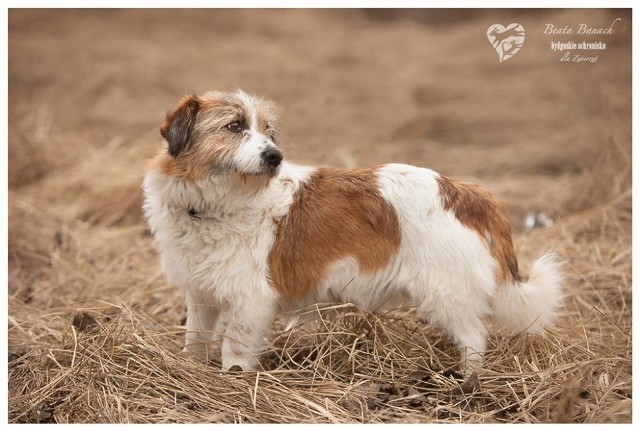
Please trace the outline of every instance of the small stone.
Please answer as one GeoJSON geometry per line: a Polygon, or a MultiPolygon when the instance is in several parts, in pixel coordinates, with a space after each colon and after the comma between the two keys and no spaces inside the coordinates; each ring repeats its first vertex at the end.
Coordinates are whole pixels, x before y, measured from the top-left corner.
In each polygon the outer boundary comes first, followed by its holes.
{"type": "Polygon", "coordinates": [[[80,332],[87,330],[93,327],[98,326],[97,320],[91,315],[87,313],[83,312],[75,315],[73,319],[72,325],[80,332]]]}

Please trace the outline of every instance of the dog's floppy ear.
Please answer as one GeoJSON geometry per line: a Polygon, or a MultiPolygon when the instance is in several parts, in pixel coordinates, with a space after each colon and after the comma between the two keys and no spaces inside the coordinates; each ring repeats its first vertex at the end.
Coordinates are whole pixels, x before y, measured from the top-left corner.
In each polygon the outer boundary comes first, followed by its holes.
{"type": "Polygon", "coordinates": [[[189,146],[193,129],[196,122],[197,114],[200,108],[200,102],[197,96],[192,95],[184,97],[173,111],[167,115],[165,122],[160,128],[161,135],[168,141],[168,152],[172,157],[176,157],[189,146]]]}

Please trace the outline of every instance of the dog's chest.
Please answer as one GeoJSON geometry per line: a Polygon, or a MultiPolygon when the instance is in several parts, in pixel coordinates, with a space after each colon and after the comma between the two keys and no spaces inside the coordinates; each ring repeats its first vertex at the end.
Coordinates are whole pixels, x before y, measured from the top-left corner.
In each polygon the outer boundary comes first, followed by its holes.
{"type": "Polygon", "coordinates": [[[264,199],[245,205],[228,206],[224,209],[210,205],[194,205],[191,212],[186,208],[180,211],[172,211],[165,207],[165,215],[157,231],[156,238],[160,244],[162,268],[170,281],[191,288],[210,291],[220,299],[234,297],[239,291],[246,293],[253,288],[258,289],[258,281],[267,281],[269,272],[268,259],[276,237],[277,223],[285,214],[288,207],[287,202],[276,198],[282,195],[264,195],[264,199]]]}
{"type": "Polygon", "coordinates": [[[159,247],[162,269],[168,281],[185,287],[207,289],[231,286],[231,290],[246,289],[249,284],[268,281],[268,258],[274,243],[278,222],[288,213],[297,182],[288,177],[273,179],[267,188],[256,195],[243,195],[229,189],[202,186],[197,188],[151,173],[145,180],[145,213],[159,247]]]}
{"type": "MultiPolygon", "coordinates": [[[[165,246],[170,255],[179,255],[186,267],[184,273],[190,286],[217,284],[232,284],[230,278],[242,278],[266,271],[266,261],[275,236],[275,226],[273,216],[268,208],[260,209],[253,208],[228,211],[193,211],[190,215],[188,211],[170,216],[171,221],[166,227],[171,233],[165,246]]],[[[169,263],[164,269],[169,273],[174,270],[169,263]]]]}

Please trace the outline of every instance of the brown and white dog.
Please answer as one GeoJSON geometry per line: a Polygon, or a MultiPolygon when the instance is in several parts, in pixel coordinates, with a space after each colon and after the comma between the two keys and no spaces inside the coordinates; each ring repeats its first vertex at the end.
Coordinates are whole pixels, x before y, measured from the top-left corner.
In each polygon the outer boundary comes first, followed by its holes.
{"type": "Polygon", "coordinates": [[[490,316],[495,324],[514,332],[539,333],[550,324],[562,300],[560,263],[552,253],[536,260],[526,282],[520,274],[504,209],[490,194],[475,185],[451,179],[427,169],[401,164],[390,164],[354,169],[302,166],[285,162],[276,138],[273,104],[238,91],[232,93],[216,92],[184,97],[160,128],[169,147],[151,161],[144,180],[144,212],[160,249],[161,265],[168,281],[186,289],[187,321],[185,350],[209,357],[214,342],[222,336],[222,368],[254,369],[267,331],[279,310],[321,301],[347,301],[371,310],[390,298],[402,296],[415,306],[418,316],[447,331],[459,348],[464,369],[470,361],[480,364],[488,335],[482,318],[490,316]]]}

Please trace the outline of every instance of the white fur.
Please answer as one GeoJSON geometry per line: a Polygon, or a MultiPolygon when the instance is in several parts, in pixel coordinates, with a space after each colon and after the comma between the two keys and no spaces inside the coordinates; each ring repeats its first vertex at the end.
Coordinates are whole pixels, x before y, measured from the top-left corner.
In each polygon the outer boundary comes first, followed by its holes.
{"type": "Polygon", "coordinates": [[[563,294],[561,288],[562,279],[561,262],[557,255],[549,253],[536,260],[531,269],[529,279],[526,283],[519,283],[499,290],[495,297],[495,301],[493,321],[494,325],[509,333],[527,332],[540,334],[552,324],[556,313],[563,300],[563,294]]]}
{"type": "Polygon", "coordinates": [[[238,96],[245,107],[248,114],[248,130],[242,132],[249,137],[244,140],[232,158],[232,164],[239,171],[248,174],[260,174],[263,170],[261,155],[264,151],[270,148],[277,150],[277,147],[270,138],[261,133],[258,126],[256,109],[252,97],[240,90],[235,93],[238,96]]]}
{"type": "MultiPolygon", "coordinates": [[[[160,248],[162,268],[170,282],[185,286],[188,312],[185,349],[207,356],[215,338],[210,331],[223,330],[217,315],[226,312],[228,316],[222,347],[222,367],[224,371],[236,364],[246,370],[254,368],[267,330],[278,310],[279,298],[269,281],[267,259],[275,238],[275,222],[288,213],[296,189],[309,178],[314,168],[283,163],[279,173],[260,194],[245,194],[222,178],[215,177],[194,186],[153,171],[147,174],[144,183],[145,201],[144,210],[160,248]],[[201,220],[192,220],[186,209],[193,206],[201,220]]],[[[430,170],[406,165],[388,164],[378,171],[380,193],[395,208],[401,230],[401,246],[386,268],[372,274],[360,273],[356,259],[348,257],[330,264],[325,277],[317,287],[318,298],[353,302],[360,307],[374,309],[399,296],[405,296],[416,306],[418,315],[445,330],[458,344],[465,366],[468,361],[478,365],[486,348],[486,329],[481,319],[495,314],[497,321],[537,330],[550,323],[550,317],[560,300],[560,274],[554,260],[544,257],[533,266],[530,282],[496,289],[494,260],[477,234],[460,223],[453,214],[442,207],[437,180],[438,174],[430,170]]]]}
{"type": "Polygon", "coordinates": [[[436,180],[439,175],[431,170],[396,164],[384,166],[380,174],[381,189],[385,197],[396,209],[402,231],[402,240],[396,263],[397,283],[405,288],[419,315],[449,333],[458,344],[464,362],[467,355],[480,353],[485,350],[486,330],[481,320],[490,313],[489,299],[495,289],[494,270],[495,262],[477,234],[460,223],[452,212],[444,210],[436,180]]]}
{"type": "Polygon", "coordinates": [[[239,89],[235,91],[235,95],[239,98],[241,102],[244,106],[246,110],[249,115],[249,121],[251,125],[255,125],[257,122],[257,114],[255,104],[255,99],[251,96],[243,91],[239,89]]]}
{"type": "Polygon", "coordinates": [[[187,308],[187,332],[185,349],[207,357],[219,313],[226,312],[230,321],[224,332],[222,354],[223,370],[237,364],[246,370],[255,367],[256,355],[261,351],[264,333],[271,323],[277,308],[277,295],[268,282],[267,257],[274,240],[275,228],[273,220],[282,218],[286,213],[299,183],[307,178],[312,169],[284,164],[278,176],[270,181],[267,189],[258,194],[240,191],[225,177],[212,176],[208,180],[193,184],[152,171],[146,175],[143,185],[145,198],[144,211],[160,250],[161,266],[169,282],[185,287],[187,308]],[[193,219],[188,213],[188,208],[193,208],[200,219],[193,219]]]}

